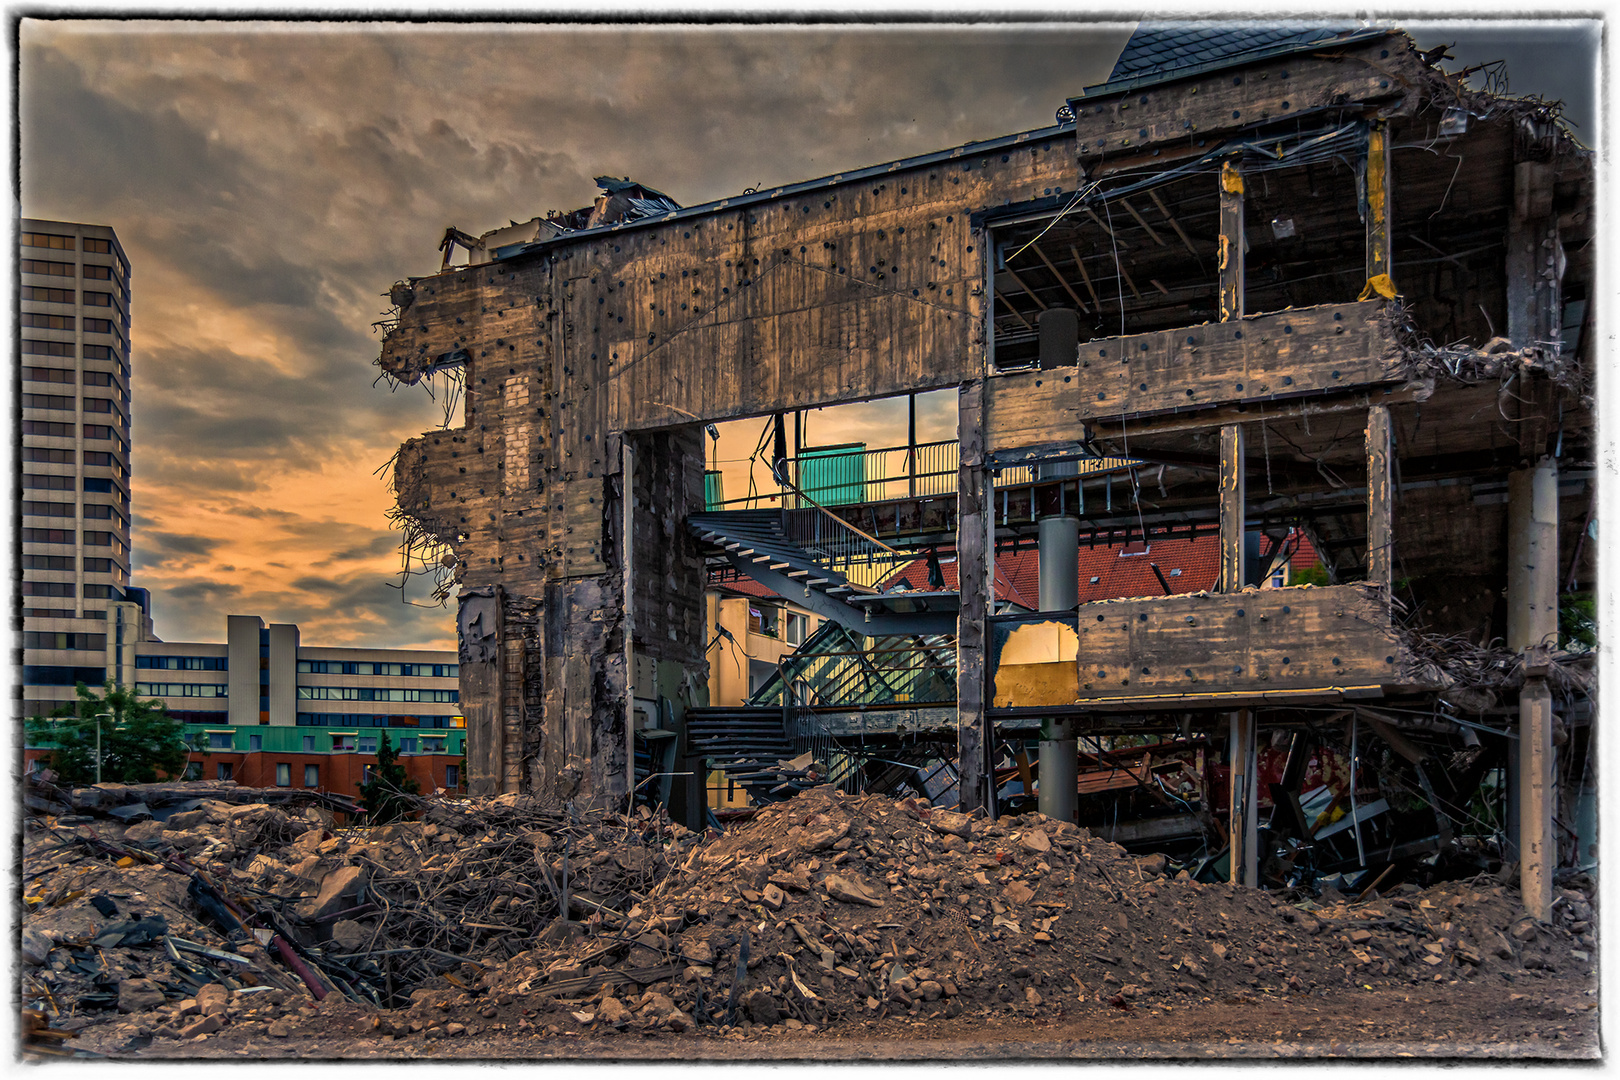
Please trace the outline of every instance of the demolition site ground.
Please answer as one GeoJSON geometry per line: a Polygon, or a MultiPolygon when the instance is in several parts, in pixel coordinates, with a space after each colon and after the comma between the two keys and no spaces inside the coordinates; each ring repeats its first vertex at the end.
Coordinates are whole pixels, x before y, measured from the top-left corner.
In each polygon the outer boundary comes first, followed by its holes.
{"type": "Polygon", "coordinates": [[[659,816],[568,812],[522,796],[418,803],[421,821],[341,828],[328,810],[226,783],[31,791],[24,855],[23,1001],[26,1057],[302,1059],[375,1058],[985,1059],[1078,1057],[1397,1056],[1591,1059],[1600,1055],[1592,876],[1568,876],[1549,924],[1524,917],[1514,885],[1493,875],[1355,896],[1275,893],[1192,881],[1161,856],[1135,857],[1073,825],[1031,814],[991,822],[909,801],[812,789],[718,835],[691,833],[659,816]]]}

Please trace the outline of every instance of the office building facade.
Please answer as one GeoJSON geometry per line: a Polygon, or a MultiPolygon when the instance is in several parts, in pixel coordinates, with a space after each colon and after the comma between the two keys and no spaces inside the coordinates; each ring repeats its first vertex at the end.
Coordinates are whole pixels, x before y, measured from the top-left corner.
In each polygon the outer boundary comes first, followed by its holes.
{"type": "Polygon", "coordinates": [[[23,665],[20,700],[13,705],[24,716],[43,715],[73,698],[75,682],[99,685],[114,674],[107,665],[110,655],[131,655],[130,645],[151,633],[146,592],[130,587],[130,346],[131,266],[113,230],[107,226],[23,219],[19,236],[20,330],[20,550],[23,665]]]}

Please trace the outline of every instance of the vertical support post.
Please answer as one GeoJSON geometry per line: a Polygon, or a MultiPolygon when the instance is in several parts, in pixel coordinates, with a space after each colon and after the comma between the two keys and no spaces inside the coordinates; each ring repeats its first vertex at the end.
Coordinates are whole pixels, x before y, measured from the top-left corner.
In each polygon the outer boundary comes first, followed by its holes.
{"type": "Polygon", "coordinates": [[[917,471],[916,395],[913,391],[908,397],[908,450],[907,454],[908,472],[908,497],[916,498],[917,471]]]}
{"type": "Polygon", "coordinates": [[[1392,590],[1392,529],[1391,422],[1388,406],[1374,405],[1369,410],[1365,432],[1368,504],[1367,535],[1368,583],[1380,588],[1386,606],[1392,590]]]}
{"type": "Polygon", "coordinates": [[[621,552],[623,626],[625,738],[626,770],[626,813],[633,809],[635,796],[635,688],[634,640],[635,624],[634,525],[635,498],[634,491],[635,453],[631,436],[626,432],[621,438],[622,502],[621,552]]]}
{"type": "Polygon", "coordinates": [[[1229,832],[1230,840],[1230,882],[1249,887],[1258,887],[1258,822],[1256,725],[1253,712],[1245,708],[1231,713],[1228,752],[1230,768],[1229,832]]]}
{"type": "Polygon", "coordinates": [[[1218,256],[1220,321],[1230,321],[1244,316],[1245,243],[1244,200],[1244,185],[1241,172],[1231,161],[1223,162],[1220,175],[1219,223],[1220,231],[1218,256]]]}
{"type": "Polygon", "coordinates": [[[990,805],[989,746],[986,730],[987,616],[991,608],[991,577],[994,555],[993,487],[989,471],[984,467],[983,380],[974,379],[960,385],[958,435],[961,448],[959,457],[957,546],[960,599],[957,640],[959,811],[967,812],[990,805]]]}
{"type": "Polygon", "coordinates": [[[1220,566],[1217,591],[1229,593],[1241,591],[1243,584],[1246,490],[1245,479],[1245,442],[1242,426],[1233,424],[1222,426],[1220,449],[1220,566]]]}
{"type": "Polygon", "coordinates": [[[1562,308],[1561,283],[1565,262],[1556,216],[1552,210],[1554,174],[1551,164],[1523,160],[1515,165],[1515,207],[1508,226],[1506,259],[1508,323],[1507,334],[1515,349],[1539,345],[1556,351],[1561,338],[1562,308]]]}
{"type": "MultiPolygon", "coordinates": [[[[1039,781],[1037,805],[1040,813],[1055,819],[1073,822],[1077,816],[1078,761],[1076,738],[1073,721],[1048,717],[1042,722],[1039,746],[1039,781]]],[[[1045,517],[1038,521],[1039,605],[1042,612],[1072,612],[1078,603],[1078,521],[1074,516],[1045,517]]]]}
{"type": "Polygon", "coordinates": [[[1390,201],[1390,162],[1387,121],[1374,121],[1369,131],[1365,178],[1366,276],[1370,292],[1393,297],[1395,291],[1392,278],[1392,243],[1390,201]],[[1380,275],[1389,280],[1379,283],[1380,275]]]}
{"type": "Polygon", "coordinates": [[[1555,753],[1552,741],[1553,708],[1545,680],[1548,651],[1556,647],[1558,614],[1557,471],[1555,460],[1544,456],[1533,469],[1515,471],[1509,478],[1509,521],[1508,646],[1522,654],[1526,675],[1519,697],[1518,769],[1509,781],[1517,787],[1517,827],[1513,845],[1520,861],[1521,899],[1526,911],[1540,920],[1550,918],[1556,849],[1553,832],[1555,753]]]}
{"type": "Polygon", "coordinates": [[[507,792],[505,729],[505,666],[503,590],[498,584],[463,589],[459,598],[458,615],[460,697],[466,728],[467,789],[470,796],[490,796],[507,792]]]}

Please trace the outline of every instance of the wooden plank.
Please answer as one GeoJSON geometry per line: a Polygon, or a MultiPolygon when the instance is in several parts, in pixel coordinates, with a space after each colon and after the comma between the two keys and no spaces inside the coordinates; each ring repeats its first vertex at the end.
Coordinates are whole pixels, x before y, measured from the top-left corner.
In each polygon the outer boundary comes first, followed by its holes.
{"type": "Polygon", "coordinates": [[[1145,231],[1151,240],[1160,246],[1168,246],[1166,241],[1152,228],[1132,204],[1122,196],[1119,201],[1129,213],[1145,231]]]}
{"type": "Polygon", "coordinates": [[[1023,279],[1018,273],[1009,267],[1004,270],[1032,299],[1042,311],[1047,310],[1048,306],[1023,279]]]}
{"type": "Polygon", "coordinates": [[[1387,597],[1392,587],[1393,539],[1392,508],[1393,495],[1391,471],[1391,423],[1388,406],[1376,405],[1369,409],[1365,433],[1368,483],[1368,513],[1367,524],[1368,582],[1380,588],[1387,597]]]}
{"type": "Polygon", "coordinates": [[[1149,196],[1181,240],[1191,256],[1198,258],[1200,253],[1192,243],[1179,222],[1165,204],[1155,190],[1149,189],[1149,196]]]}
{"type": "Polygon", "coordinates": [[[1239,423],[1222,426],[1220,436],[1220,562],[1217,591],[1228,593],[1239,593],[1243,587],[1246,490],[1246,462],[1243,427],[1239,423]]]}
{"type": "Polygon", "coordinates": [[[993,483],[984,465],[983,382],[972,379],[960,387],[958,432],[961,448],[959,457],[957,546],[960,601],[957,629],[957,707],[959,810],[966,811],[989,806],[992,793],[987,779],[989,749],[985,721],[986,619],[990,609],[994,517],[988,501],[993,497],[993,483]]]}
{"type": "Polygon", "coordinates": [[[1382,300],[1307,308],[1162,332],[1094,340],[1081,345],[1079,365],[1042,371],[1019,371],[986,379],[987,449],[995,451],[1078,438],[1082,423],[1242,401],[1254,401],[1396,381],[1402,376],[1401,351],[1382,300]]]}
{"type": "Polygon", "coordinates": [[[1258,887],[1258,806],[1259,802],[1255,716],[1251,709],[1243,708],[1230,714],[1229,748],[1228,755],[1230,766],[1229,807],[1230,846],[1229,879],[1231,883],[1252,888],[1258,887]]]}
{"type": "MultiPolygon", "coordinates": [[[[470,795],[495,795],[503,793],[504,757],[504,705],[501,646],[497,644],[495,658],[473,662],[464,651],[460,659],[459,678],[461,709],[466,725],[467,784],[470,795]]],[[[504,635],[504,606],[499,585],[495,587],[495,639],[498,644],[504,635]]]]}
{"type": "MultiPolygon", "coordinates": [[[[1162,699],[1167,707],[1185,695],[1202,699],[1311,692],[1331,695],[1347,688],[1421,685],[1434,676],[1415,661],[1397,637],[1386,611],[1371,589],[1353,584],[1327,587],[1302,586],[1235,594],[1204,593],[1129,599],[1083,604],[1078,610],[1079,685],[1073,697],[1065,697],[1053,683],[1054,696],[1042,699],[1031,696],[999,707],[1029,708],[1162,699]]],[[[1016,664],[996,664],[998,687],[1039,682],[1038,675],[1026,681],[1016,664]]],[[[1057,625],[1076,625],[1063,618],[1057,625]]]]}
{"type": "Polygon", "coordinates": [[[1069,250],[1077,265],[1077,269],[1088,292],[1092,299],[1094,305],[1100,309],[1101,305],[1099,295],[1084,265],[1084,261],[1078,251],[1076,246],[1070,245],[1069,250]]]}
{"type": "Polygon", "coordinates": [[[1390,156],[1388,150],[1388,122],[1382,120],[1372,123],[1368,136],[1368,151],[1365,163],[1366,233],[1366,278],[1370,282],[1381,275],[1392,275],[1392,209],[1390,203],[1390,156]]]}
{"type": "Polygon", "coordinates": [[[1089,310],[1075,291],[1047,256],[1032,240],[1029,245],[1059,284],[1075,304],[1077,309],[1084,314],[1089,314],[1089,310]]]}
{"type": "Polygon", "coordinates": [[[1218,254],[1220,320],[1224,322],[1242,318],[1244,311],[1245,248],[1244,215],[1244,187],[1241,173],[1232,161],[1224,161],[1220,173],[1219,226],[1220,230],[1218,254]]]}

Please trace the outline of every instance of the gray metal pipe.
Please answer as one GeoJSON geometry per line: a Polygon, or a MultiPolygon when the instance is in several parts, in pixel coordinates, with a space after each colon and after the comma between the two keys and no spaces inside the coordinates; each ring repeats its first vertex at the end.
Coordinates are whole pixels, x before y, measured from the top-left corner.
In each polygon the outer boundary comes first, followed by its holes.
{"type": "Polygon", "coordinates": [[[1078,518],[1068,516],[1058,517],[1042,518],[1038,523],[1039,569],[1039,608],[1044,612],[1072,610],[1078,602],[1078,518]]]}

